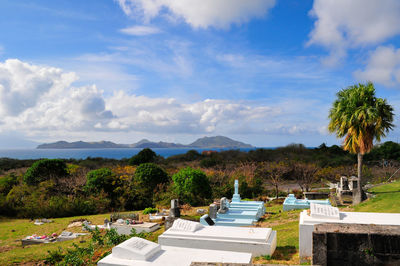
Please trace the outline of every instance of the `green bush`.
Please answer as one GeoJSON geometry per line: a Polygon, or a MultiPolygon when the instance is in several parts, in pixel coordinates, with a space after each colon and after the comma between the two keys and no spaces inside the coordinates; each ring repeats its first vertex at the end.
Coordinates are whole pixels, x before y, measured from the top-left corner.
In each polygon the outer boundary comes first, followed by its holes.
{"type": "Polygon", "coordinates": [[[144,163],[148,163],[155,162],[157,157],[157,154],[152,150],[148,148],[144,148],[146,149],[141,150],[138,154],[130,158],[129,163],[131,165],[139,165],[144,163]]]}
{"type": "Polygon", "coordinates": [[[174,182],[174,189],[178,195],[181,200],[193,206],[204,204],[211,198],[212,193],[209,181],[205,173],[200,170],[194,169],[187,167],[188,168],[181,169],[178,173],[174,174],[172,178],[174,182]]]}
{"type": "Polygon", "coordinates": [[[87,180],[86,185],[86,190],[90,191],[91,192],[98,192],[102,190],[110,194],[113,190],[113,185],[112,183],[114,174],[112,172],[109,168],[100,168],[100,169],[89,171],[86,177],[87,180]]]}
{"type": "Polygon", "coordinates": [[[31,185],[35,185],[43,181],[51,179],[56,179],[62,177],[68,176],[68,171],[66,163],[62,160],[58,159],[44,159],[35,162],[26,172],[23,179],[26,184],[31,185]]]}
{"type": "Polygon", "coordinates": [[[153,191],[159,183],[160,184],[167,183],[169,180],[168,174],[160,167],[153,163],[146,163],[139,165],[136,170],[134,176],[134,180],[137,184],[140,187],[147,190],[153,191]]]}
{"type": "Polygon", "coordinates": [[[158,209],[157,208],[147,207],[149,208],[145,208],[143,211],[143,214],[147,214],[154,213],[158,212],[158,209]]]}

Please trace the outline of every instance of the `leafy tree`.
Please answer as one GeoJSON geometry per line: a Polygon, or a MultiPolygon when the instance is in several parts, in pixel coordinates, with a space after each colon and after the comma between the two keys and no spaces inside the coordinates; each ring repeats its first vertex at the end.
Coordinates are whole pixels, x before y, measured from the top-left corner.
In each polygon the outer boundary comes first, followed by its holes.
{"type": "Polygon", "coordinates": [[[23,179],[26,184],[31,185],[35,185],[43,181],[51,179],[56,179],[62,177],[68,176],[68,171],[66,163],[62,160],[58,159],[44,159],[35,162],[26,172],[23,179]]]}
{"type": "Polygon", "coordinates": [[[174,189],[177,194],[181,200],[188,203],[193,206],[200,204],[205,204],[206,200],[211,198],[211,193],[212,193],[209,181],[205,173],[200,170],[188,167],[182,169],[177,173],[172,176],[174,183],[174,189]]]}
{"type": "Polygon", "coordinates": [[[102,190],[110,194],[113,192],[113,179],[114,175],[110,169],[108,168],[100,168],[100,169],[89,171],[86,177],[87,180],[86,185],[86,189],[89,191],[95,192],[99,192],[102,190]]]}
{"type": "Polygon", "coordinates": [[[134,156],[129,160],[129,164],[132,165],[139,165],[144,163],[148,163],[155,162],[157,158],[157,154],[152,150],[148,148],[144,148],[146,149],[142,149],[138,154],[134,156]]]}
{"type": "Polygon", "coordinates": [[[153,163],[145,163],[138,166],[135,172],[134,179],[135,182],[141,187],[145,188],[149,188],[150,190],[154,190],[158,184],[165,183],[169,181],[168,175],[162,168],[157,165],[153,163]]]}
{"type": "Polygon", "coordinates": [[[373,83],[369,82],[364,84],[353,85],[337,93],[337,98],[334,102],[329,114],[330,122],[328,128],[330,132],[335,132],[337,137],[341,138],[345,137],[343,145],[343,149],[355,154],[357,154],[358,164],[358,176],[359,180],[357,189],[357,193],[355,193],[354,202],[356,204],[362,201],[362,163],[363,155],[371,151],[374,139],[379,141],[394,127],[393,123],[393,107],[386,103],[386,99],[377,98],[375,95],[375,89],[373,83]]]}

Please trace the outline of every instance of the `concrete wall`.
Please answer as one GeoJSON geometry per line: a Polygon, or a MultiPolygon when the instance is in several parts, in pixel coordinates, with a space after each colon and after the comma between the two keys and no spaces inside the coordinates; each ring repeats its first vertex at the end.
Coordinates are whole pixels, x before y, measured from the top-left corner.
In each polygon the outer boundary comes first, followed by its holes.
{"type": "Polygon", "coordinates": [[[400,226],[364,224],[320,224],[314,226],[312,248],[312,263],[319,265],[339,265],[343,266],[348,265],[400,265],[400,226]]]}

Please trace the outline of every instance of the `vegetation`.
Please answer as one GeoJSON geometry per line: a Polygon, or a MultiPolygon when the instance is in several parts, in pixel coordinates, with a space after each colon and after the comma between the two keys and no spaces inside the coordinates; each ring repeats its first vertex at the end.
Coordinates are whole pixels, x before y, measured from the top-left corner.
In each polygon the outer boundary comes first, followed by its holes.
{"type": "Polygon", "coordinates": [[[134,156],[129,160],[129,164],[132,165],[139,165],[145,163],[150,163],[155,162],[157,158],[157,154],[155,152],[148,148],[144,148],[146,149],[141,150],[138,154],[134,156]]]}
{"type": "Polygon", "coordinates": [[[24,176],[24,182],[30,185],[34,185],[46,180],[55,179],[60,177],[64,177],[68,175],[67,166],[65,162],[59,159],[44,159],[36,162],[28,169],[24,176]]]}
{"type": "Polygon", "coordinates": [[[394,127],[393,123],[393,108],[387,103],[385,99],[375,97],[375,89],[373,83],[369,82],[366,84],[360,84],[351,86],[346,89],[342,90],[337,94],[337,98],[333,104],[329,114],[330,121],[328,129],[336,134],[339,138],[345,137],[343,148],[351,153],[357,154],[358,164],[358,177],[359,179],[357,191],[354,202],[359,203],[362,199],[362,163],[363,155],[371,151],[373,146],[374,139],[379,141],[394,127]]]}
{"type": "MultiPolygon", "coordinates": [[[[4,171],[0,178],[0,215],[14,217],[58,217],[95,214],[111,211],[137,210],[149,207],[168,208],[171,198],[179,198],[182,204],[199,205],[208,205],[212,200],[224,197],[232,197],[234,180],[238,178],[241,198],[260,199],[267,197],[285,196],[289,192],[301,196],[302,192],[323,186],[327,181],[337,182],[342,175],[350,176],[356,174],[357,157],[335,145],[329,147],[323,144],[316,148],[306,148],[300,144],[293,144],[276,149],[259,149],[246,152],[233,150],[201,154],[194,150],[164,159],[158,156],[155,162],[141,164],[137,166],[129,165],[129,159],[118,160],[99,158],[88,158],[84,160],[19,160],[0,159],[0,165],[4,171]],[[204,159],[213,159],[212,165],[204,165],[204,159]],[[281,173],[273,180],[278,165],[281,173]],[[39,175],[33,175],[37,169],[42,169],[39,175]],[[12,164],[7,167],[6,162],[12,164]]],[[[400,145],[393,142],[387,142],[376,146],[364,158],[363,175],[365,182],[378,183],[387,180],[400,166],[400,145]]],[[[393,178],[400,176],[399,171],[393,178]]]]}
{"type": "Polygon", "coordinates": [[[194,206],[204,204],[211,199],[211,188],[207,177],[203,171],[194,169],[189,167],[182,169],[177,173],[172,176],[174,184],[174,189],[177,194],[181,200],[190,204],[194,206]]]}

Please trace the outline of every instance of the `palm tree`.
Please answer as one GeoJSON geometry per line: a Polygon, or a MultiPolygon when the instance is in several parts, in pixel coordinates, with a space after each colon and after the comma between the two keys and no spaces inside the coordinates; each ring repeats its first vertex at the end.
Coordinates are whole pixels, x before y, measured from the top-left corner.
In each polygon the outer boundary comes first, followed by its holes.
{"type": "Polygon", "coordinates": [[[365,84],[354,85],[342,90],[337,93],[337,98],[333,104],[329,114],[330,122],[328,128],[331,133],[336,132],[336,135],[339,139],[345,137],[343,145],[343,149],[355,154],[357,154],[358,164],[358,176],[359,180],[357,189],[353,199],[354,203],[357,204],[362,201],[362,163],[363,155],[371,151],[375,138],[378,142],[394,127],[393,123],[393,107],[386,103],[386,99],[377,98],[375,95],[375,89],[373,83],[369,82],[365,84]]]}

